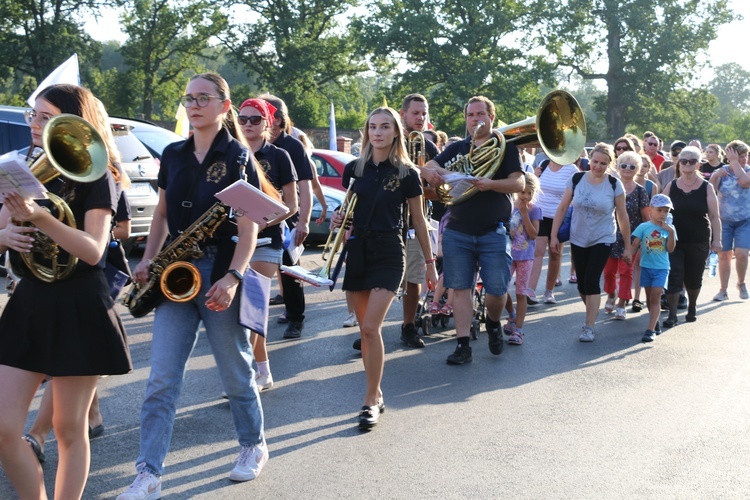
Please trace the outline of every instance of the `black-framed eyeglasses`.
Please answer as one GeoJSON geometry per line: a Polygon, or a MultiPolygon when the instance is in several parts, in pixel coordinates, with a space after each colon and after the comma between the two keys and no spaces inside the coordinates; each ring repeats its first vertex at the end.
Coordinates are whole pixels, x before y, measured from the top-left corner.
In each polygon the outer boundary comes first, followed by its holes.
{"type": "Polygon", "coordinates": [[[619,168],[625,170],[628,169],[635,171],[638,167],[636,165],[630,164],[621,164],[619,168]]]}
{"type": "Polygon", "coordinates": [[[39,117],[43,126],[46,122],[52,118],[52,116],[46,113],[40,113],[42,114],[37,113],[34,109],[28,109],[24,111],[24,118],[28,125],[31,125],[34,120],[39,117]]]}
{"type": "Polygon", "coordinates": [[[242,126],[246,125],[249,121],[251,125],[259,125],[263,119],[263,117],[259,115],[254,116],[250,116],[238,115],[237,117],[238,121],[242,126]]]}
{"type": "Polygon", "coordinates": [[[679,164],[682,165],[688,165],[694,166],[698,164],[699,160],[694,158],[690,159],[686,159],[684,158],[679,160],[679,164]]]}
{"type": "Polygon", "coordinates": [[[180,102],[185,108],[189,108],[195,103],[200,108],[205,107],[209,102],[213,98],[217,99],[222,100],[221,97],[212,95],[205,94],[201,94],[196,97],[189,95],[185,95],[180,98],[180,102]]]}

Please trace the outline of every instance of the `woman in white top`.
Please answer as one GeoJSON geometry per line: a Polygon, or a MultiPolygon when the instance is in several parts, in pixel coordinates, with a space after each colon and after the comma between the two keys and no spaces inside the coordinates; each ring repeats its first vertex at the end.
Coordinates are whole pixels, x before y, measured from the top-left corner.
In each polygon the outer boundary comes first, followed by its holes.
{"type": "MultiPolygon", "coordinates": [[[[534,304],[538,302],[534,291],[538,283],[542,269],[544,257],[550,243],[550,233],[554,216],[565,192],[567,180],[579,170],[572,164],[563,166],[550,160],[548,164],[544,162],[534,170],[539,178],[541,189],[535,205],[541,207],[543,219],[540,223],[539,230],[536,240],[536,246],[533,265],[528,286],[529,303],[534,304]]],[[[550,251],[548,269],[545,287],[544,303],[555,303],[553,290],[560,271],[562,252],[556,254],[550,251]]]]}

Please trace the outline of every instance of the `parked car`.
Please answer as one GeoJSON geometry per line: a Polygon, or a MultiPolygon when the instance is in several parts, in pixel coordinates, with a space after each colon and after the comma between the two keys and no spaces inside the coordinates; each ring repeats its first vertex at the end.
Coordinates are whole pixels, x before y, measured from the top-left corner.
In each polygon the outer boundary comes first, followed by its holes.
{"type": "MultiPolygon", "coordinates": [[[[147,122],[116,117],[109,117],[116,145],[121,155],[123,169],[131,180],[131,188],[126,192],[131,206],[131,238],[123,244],[128,251],[137,243],[142,242],[149,233],[155,207],[158,201],[157,179],[159,170],[158,159],[167,144],[184,139],[177,134],[147,122]]],[[[25,107],[0,106],[0,153],[29,147],[30,141],[29,129],[24,117],[25,107]]]]}
{"type": "Polygon", "coordinates": [[[345,191],[322,185],[323,193],[326,199],[326,203],[328,208],[325,221],[319,225],[315,222],[320,216],[322,212],[322,207],[315,197],[314,202],[311,212],[311,219],[309,228],[310,232],[305,243],[309,245],[320,245],[325,243],[328,237],[330,230],[330,217],[333,211],[342,205],[345,197],[345,191]]]}
{"type": "Polygon", "coordinates": [[[342,152],[329,150],[314,149],[311,156],[316,168],[319,180],[322,185],[345,191],[345,189],[342,185],[342,178],[345,165],[357,158],[350,154],[342,152]]]}

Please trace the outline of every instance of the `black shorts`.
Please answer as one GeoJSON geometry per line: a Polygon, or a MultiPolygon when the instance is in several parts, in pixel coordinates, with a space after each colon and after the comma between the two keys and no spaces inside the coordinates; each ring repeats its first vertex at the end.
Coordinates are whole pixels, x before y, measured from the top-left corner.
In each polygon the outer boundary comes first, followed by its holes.
{"type": "Polygon", "coordinates": [[[553,218],[544,217],[540,222],[537,237],[545,237],[550,238],[551,232],[553,222],[553,218]]]}

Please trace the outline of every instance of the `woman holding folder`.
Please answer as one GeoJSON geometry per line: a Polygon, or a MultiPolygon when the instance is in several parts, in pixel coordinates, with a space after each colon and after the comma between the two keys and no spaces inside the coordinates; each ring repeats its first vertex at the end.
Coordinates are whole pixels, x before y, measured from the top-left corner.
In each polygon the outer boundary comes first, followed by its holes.
{"type": "MultiPolygon", "coordinates": [[[[365,124],[361,156],[346,166],[342,178],[344,186],[349,186],[351,179],[355,179],[350,191],[357,195],[353,216],[353,232],[346,245],[348,253],[343,287],[350,295],[359,324],[362,338],[362,354],[366,377],[366,389],[364,403],[359,414],[359,428],[365,430],[375,427],[384,408],[383,395],[380,386],[384,368],[384,347],[382,337],[382,325],[391,303],[403,279],[405,267],[405,249],[403,239],[404,205],[408,204],[418,241],[425,255],[432,255],[426,222],[422,209],[422,187],[418,171],[410,161],[406,147],[400,117],[393,108],[379,107],[371,113],[365,124]]],[[[437,282],[435,259],[427,259],[426,278],[428,288],[432,290],[437,282]]],[[[342,224],[342,215],[336,212],[331,222],[335,225],[342,224]]]]}
{"type": "MultiPolygon", "coordinates": [[[[253,357],[248,331],[238,324],[240,284],[255,247],[258,225],[249,217],[238,216],[235,221],[225,220],[217,229],[213,237],[202,244],[203,256],[190,262],[200,270],[202,281],[200,293],[192,300],[182,303],[163,301],[155,311],[149,378],[140,418],[140,452],[136,462],[137,477],[128,490],[116,498],[120,500],[159,498],[165,459],[171,440],[177,401],[182,387],[186,363],[194,348],[201,322],[205,328],[230,406],[241,449],[234,468],[228,476],[232,481],[249,481],[259,475],[268,458],[263,427],[263,413],[252,366],[253,357]]],[[[271,195],[275,194],[241,138],[237,141],[228,130],[239,130],[231,108],[229,87],[224,79],[212,72],[193,76],[182,99],[194,132],[190,139],[168,146],[163,154],[158,182],[159,198],[143,258],[134,271],[135,280],[147,282],[151,260],[157,255],[168,235],[175,237],[201,216],[217,201],[214,195],[246,175],[249,183],[271,195]]]]}
{"type": "MultiPolygon", "coordinates": [[[[284,232],[280,223],[298,211],[297,182],[297,175],[288,153],[268,142],[269,135],[268,130],[276,109],[272,104],[262,99],[255,98],[244,101],[240,107],[237,118],[243,135],[253,152],[256,159],[273,186],[279,193],[289,212],[270,221],[259,224],[259,238],[271,238],[271,243],[255,248],[250,265],[254,270],[271,279],[282,263],[283,243],[284,232]]],[[[257,367],[256,382],[260,391],[273,388],[273,379],[270,369],[265,335],[252,332],[251,340],[257,367]]]]}

